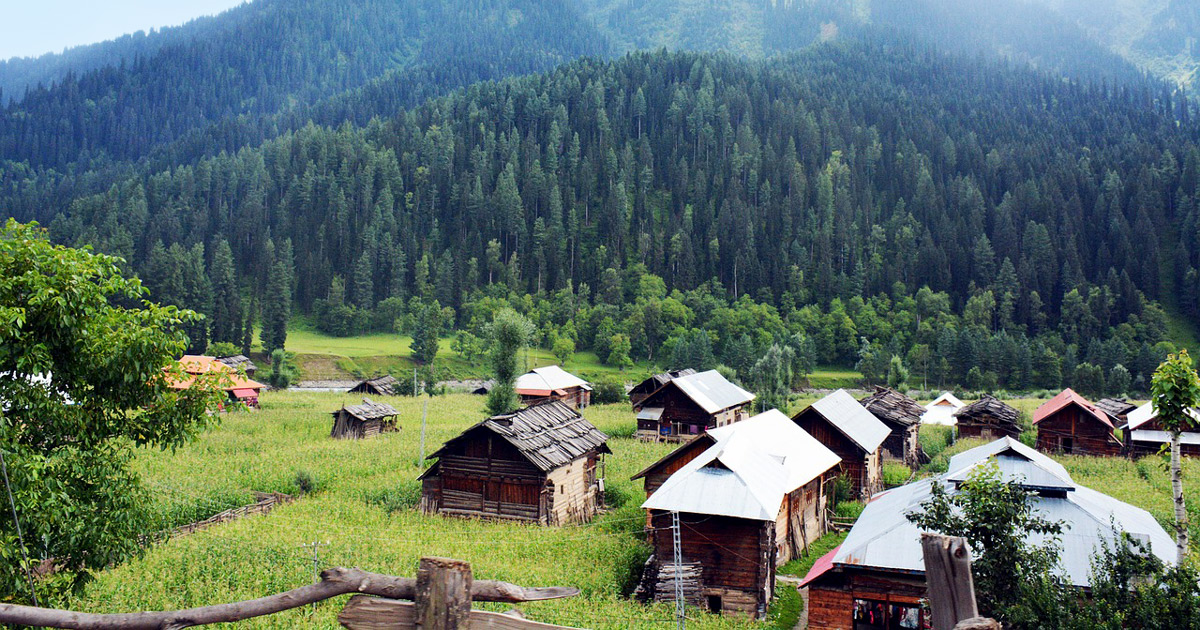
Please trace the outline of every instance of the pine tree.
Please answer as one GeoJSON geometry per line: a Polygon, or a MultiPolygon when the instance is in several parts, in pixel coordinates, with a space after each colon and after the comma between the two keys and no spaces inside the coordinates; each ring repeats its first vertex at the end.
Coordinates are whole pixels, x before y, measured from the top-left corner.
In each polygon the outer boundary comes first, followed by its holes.
{"type": "Polygon", "coordinates": [[[213,290],[213,307],[210,322],[210,332],[213,342],[227,342],[236,344],[242,342],[242,308],[240,292],[235,271],[232,251],[227,241],[219,237],[214,244],[210,274],[213,290]]]}
{"type": "Polygon", "coordinates": [[[291,314],[292,280],[293,267],[291,242],[289,238],[279,249],[270,266],[264,299],[261,338],[264,350],[269,353],[285,348],[288,322],[291,314]]]}
{"type": "Polygon", "coordinates": [[[510,309],[503,309],[497,313],[492,322],[487,326],[486,335],[491,344],[490,356],[495,384],[488,396],[487,411],[490,415],[502,414],[516,409],[519,400],[514,388],[518,370],[518,359],[521,349],[530,343],[535,333],[534,325],[526,318],[510,309]]]}

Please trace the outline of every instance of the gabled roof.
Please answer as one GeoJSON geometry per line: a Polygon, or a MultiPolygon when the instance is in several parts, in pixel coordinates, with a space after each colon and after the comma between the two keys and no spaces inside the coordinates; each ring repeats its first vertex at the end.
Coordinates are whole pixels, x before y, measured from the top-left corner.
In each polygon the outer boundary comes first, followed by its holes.
{"type": "Polygon", "coordinates": [[[949,392],[944,392],[937,399],[924,406],[925,410],[922,414],[920,420],[922,424],[955,425],[954,412],[963,407],[964,403],[949,392]]]}
{"type": "Polygon", "coordinates": [[[860,400],[860,404],[882,421],[903,427],[908,427],[918,424],[926,410],[915,401],[894,389],[876,386],[874,393],[860,400]]]}
{"type": "Polygon", "coordinates": [[[962,420],[989,420],[988,424],[1000,426],[1009,426],[1019,428],[1020,411],[988,394],[981,399],[960,409],[953,414],[955,418],[962,420]]]}
{"type": "Polygon", "coordinates": [[[943,392],[940,396],[926,405],[925,406],[926,409],[930,409],[941,406],[950,407],[957,409],[965,406],[965,403],[959,399],[951,392],[943,392]]]}
{"type": "Polygon", "coordinates": [[[345,406],[339,411],[332,412],[332,415],[337,416],[343,410],[358,419],[363,421],[381,419],[398,415],[398,411],[391,406],[383,403],[376,403],[364,397],[360,405],[345,406]]]}
{"type": "Polygon", "coordinates": [[[592,451],[609,452],[606,442],[608,437],[589,422],[575,409],[558,400],[526,407],[512,412],[491,417],[477,424],[446,443],[430,457],[437,457],[443,454],[447,447],[480,431],[489,431],[501,437],[513,446],[534,465],[543,471],[549,471],[567,464],[592,451]]]}
{"type": "Polygon", "coordinates": [[[890,433],[890,429],[844,390],[840,389],[811,404],[810,408],[817,412],[844,435],[868,453],[875,452],[890,433]]]}
{"type": "Polygon", "coordinates": [[[654,406],[653,403],[663,391],[672,386],[676,387],[707,413],[711,414],[748,403],[755,399],[755,395],[730,382],[715,369],[678,377],[673,379],[642,402],[641,406],[654,406]]]}
{"type": "Polygon", "coordinates": [[[1115,425],[1119,425],[1125,420],[1124,416],[1137,408],[1137,405],[1131,404],[1124,398],[1105,398],[1099,400],[1094,403],[1095,407],[1101,411],[1107,414],[1115,425]]]}
{"type": "Polygon", "coordinates": [[[557,365],[535,368],[516,379],[515,388],[520,394],[527,391],[536,395],[545,395],[556,390],[563,390],[578,387],[590,390],[591,386],[581,378],[567,372],[557,365]]]}
{"type": "Polygon", "coordinates": [[[348,391],[352,393],[359,392],[369,392],[373,390],[381,395],[394,396],[399,394],[398,390],[399,382],[396,378],[390,375],[383,375],[361,381],[348,391]]]}
{"type": "Polygon", "coordinates": [[[773,521],[777,518],[784,498],[788,493],[812,481],[839,463],[839,457],[777,410],[771,410],[747,420],[708,431],[715,444],[668,478],[658,490],[643,504],[643,508],[773,521]]]}
{"type": "Polygon", "coordinates": [[[1092,403],[1069,388],[1067,388],[1050,400],[1042,404],[1035,412],[1033,419],[1033,424],[1037,424],[1046,418],[1073,404],[1078,406],[1087,414],[1095,418],[1110,428],[1115,428],[1109,417],[1092,403]]]}
{"type": "MultiPolygon", "coordinates": [[[[1147,511],[1127,504],[1075,483],[1066,475],[1072,490],[1030,497],[1034,508],[1042,516],[1053,521],[1064,521],[1066,528],[1061,537],[1060,567],[1066,580],[1076,586],[1090,586],[1091,560],[1103,542],[1112,542],[1113,526],[1149,542],[1149,550],[1169,565],[1175,563],[1174,541],[1147,511]]],[[[932,484],[941,483],[949,493],[957,492],[956,483],[948,477],[957,477],[964,473],[962,469],[936,478],[926,479],[878,494],[868,504],[845,540],[825,565],[831,570],[857,567],[920,574],[925,573],[919,529],[906,516],[921,509],[921,504],[931,496],[932,484]]],[[[1003,471],[1014,471],[1004,461],[1022,462],[1057,478],[1049,459],[1015,441],[1006,438],[961,454],[955,459],[972,467],[994,458],[1003,471]]],[[[804,578],[807,583],[823,575],[814,571],[804,578]]],[[[1045,539],[1034,535],[1029,541],[1037,545],[1045,539]]]]}
{"type": "Polygon", "coordinates": [[[215,357],[218,361],[234,369],[241,369],[246,372],[256,371],[257,367],[249,358],[244,355],[239,354],[229,356],[215,357]]]}
{"type": "Polygon", "coordinates": [[[211,356],[197,355],[184,355],[179,361],[186,375],[179,379],[170,380],[170,387],[177,389],[187,389],[193,385],[198,375],[216,372],[223,375],[223,387],[225,391],[242,390],[261,390],[265,385],[241,376],[237,371],[211,356]]]}
{"type": "MultiPolygon", "coordinates": [[[[1152,402],[1148,402],[1126,414],[1127,423],[1124,429],[1129,430],[1136,430],[1145,424],[1157,418],[1157,414],[1154,409],[1152,402]]],[[[1200,411],[1194,408],[1192,408],[1187,411],[1200,428],[1200,411]]]]}
{"type": "Polygon", "coordinates": [[[653,375],[636,385],[631,391],[638,392],[651,393],[675,378],[696,374],[696,370],[689,368],[678,370],[674,370],[653,375]]]}
{"type": "Polygon", "coordinates": [[[995,461],[999,467],[1004,481],[1017,481],[1031,490],[1055,490],[1072,491],[1077,487],[1066,469],[1056,461],[1016,440],[1005,437],[958,454],[951,458],[944,478],[949,481],[958,482],[964,481],[975,468],[989,460],[995,461]]]}

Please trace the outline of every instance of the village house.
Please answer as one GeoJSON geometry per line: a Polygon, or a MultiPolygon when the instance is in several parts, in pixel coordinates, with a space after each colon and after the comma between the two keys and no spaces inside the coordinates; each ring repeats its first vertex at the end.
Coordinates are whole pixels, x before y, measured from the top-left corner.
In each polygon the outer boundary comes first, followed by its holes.
{"type": "Polygon", "coordinates": [[[216,357],[217,360],[235,370],[241,371],[249,378],[254,379],[258,367],[253,362],[253,361],[244,355],[236,355],[216,357]]]}
{"type": "Polygon", "coordinates": [[[703,433],[707,429],[728,425],[746,419],[749,415],[749,405],[756,398],[753,394],[732,383],[714,369],[703,372],[680,376],[671,379],[640,402],[634,409],[637,413],[637,435],[640,439],[658,441],[685,441],[703,433]]]}
{"type": "Polygon", "coordinates": [[[876,387],[874,393],[860,400],[860,404],[887,426],[890,432],[883,445],[882,455],[884,459],[898,461],[915,468],[920,462],[920,450],[918,434],[922,417],[925,411],[916,401],[891,388],[876,387]]]}
{"type": "Polygon", "coordinates": [[[628,393],[628,397],[632,406],[637,409],[640,403],[645,400],[648,396],[671,380],[679,377],[692,375],[696,373],[695,369],[688,368],[653,375],[635,386],[628,393]]]}
{"type": "Polygon", "coordinates": [[[198,376],[208,374],[217,374],[221,381],[221,386],[231,402],[243,404],[251,408],[257,408],[259,404],[259,397],[264,385],[243,376],[231,367],[211,356],[197,355],[185,355],[178,361],[185,373],[182,378],[172,380],[169,386],[175,389],[187,389],[193,386],[198,376]]]}
{"type": "Polygon", "coordinates": [[[515,388],[522,405],[531,405],[548,401],[561,401],[575,409],[581,409],[589,406],[592,387],[589,383],[556,365],[535,368],[516,379],[515,388]]]}
{"type": "Polygon", "coordinates": [[[401,394],[400,384],[398,380],[390,375],[384,375],[373,378],[364,380],[358,383],[348,390],[348,393],[366,394],[378,396],[396,396],[401,394]]]}
{"type": "Polygon", "coordinates": [[[395,421],[398,411],[389,405],[374,402],[364,397],[361,405],[344,406],[339,410],[332,412],[333,422],[331,437],[337,439],[362,439],[375,436],[383,432],[391,432],[400,430],[395,421]]]}
{"type": "Polygon", "coordinates": [[[1115,426],[1111,418],[1092,403],[1068,388],[1040,406],[1035,412],[1032,422],[1037,430],[1036,446],[1040,452],[1110,456],[1119,455],[1123,446],[1114,433],[1115,426]]]}
{"type": "Polygon", "coordinates": [[[966,405],[950,392],[944,392],[936,399],[925,406],[925,411],[921,417],[921,424],[948,425],[953,426],[956,422],[954,413],[966,405]]]}
{"type": "Polygon", "coordinates": [[[814,403],[794,416],[793,421],[841,458],[841,472],[850,482],[853,496],[868,497],[882,488],[882,445],[891,432],[884,424],[844,390],[839,389],[814,403]]]}
{"type": "Polygon", "coordinates": [[[681,447],[674,463],[688,459],[652,492],[642,507],[648,510],[650,538],[654,551],[645,568],[638,594],[645,599],[674,602],[674,555],[671,513],[679,514],[681,556],[678,560],[689,583],[684,598],[713,612],[735,611],[763,617],[774,590],[775,567],[796,557],[825,532],[825,482],[838,463],[838,457],[776,409],[740,422],[707,431],[708,447],[694,456],[691,447],[703,443],[699,438],[681,447]]]}
{"type": "Polygon", "coordinates": [[[1115,427],[1122,427],[1128,423],[1128,414],[1136,409],[1137,405],[1131,404],[1124,398],[1104,398],[1095,402],[1095,406],[1107,415],[1115,427]]]}
{"type": "Polygon", "coordinates": [[[978,466],[994,461],[1005,481],[1017,482],[1030,492],[1034,510],[1054,520],[1063,521],[1069,534],[1061,537],[1060,567],[1065,582],[1084,589],[1090,586],[1092,557],[1106,544],[1114,544],[1114,526],[1145,542],[1151,552],[1168,565],[1175,563],[1175,543],[1150,513],[1075,483],[1065,469],[1051,458],[1007,437],[955,455],[949,462],[949,473],[880,493],[867,506],[841,545],[816,562],[801,584],[809,588],[808,627],[813,630],[846,630],[852,628],[927,628],[929,621],[921,602],[927,595],[920,529],[908,520],[907,515],[921,510],[921,505],[931,497],[932,484],[939,484],[952,495],[978,466]]]}
{"type": "Polygon", "coordinates": [[[1020,421],[1020,411],[990,395],[985,395],[982,399],[964,407],[955,413],[958,438],[981,438],[989,441],[1004,437],[1018,438],[1023,430],[1020,421]]]}
{"type": "MultiPolygon", "coordinates": [[[[1171,437],[1158,422],[1158,416],[1150,401],[1127,413],[1127,424],[1122,427],[1126,451],[1130,457],[1139,457],[1156,454],[1165,446],[1169,447],[1171,437]]],[[[1185,456],[1200,456],[1200,432],[1192,431],[1185,431],[1180,434],[1181,454],[1185,456]]],[[[1188,412],[1196,426],[1200,426],[1200,411],[1192,407],[1188,412]]]]}
{"type": "Polygon", "coordinates": [[[602,456],[611,452],[606,445],[608,437],[583,418],[578,411],[562,401],[550,401],[488,418],[447,442],[430,456],[439,459],[421,477],[423,488],[420,508],[424,513],[531,521],[546,525],[562,525],[589,521],[603,504],[602,456]]]}

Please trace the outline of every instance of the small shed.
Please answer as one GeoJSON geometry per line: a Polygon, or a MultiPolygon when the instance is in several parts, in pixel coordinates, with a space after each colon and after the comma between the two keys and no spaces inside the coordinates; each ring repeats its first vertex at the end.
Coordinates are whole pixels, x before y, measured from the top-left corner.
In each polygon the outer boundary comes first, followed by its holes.
{"type": "MultiPolygon", "coordinates": [[[[1159,424],[1157,415],[1151,402],[1146,403],[1127,413],[1128,423],[1122,427],[1127,454],[1132,457],[1139,457],[1158,453],[1163,446],[1170,444],[1171,436],[1159,424]]],[[[1193,457],[1200,456],[1200,431],[1185,431],[1180,434],[1181,454],[1193,457]]],[[[1200,410],[1191,407],[1188,412],[1196,426],[1200,426],[1200,410]]]]}
{"type": "Polygon", "coordinates": [[[887,426],[890,432],[884,443],[882,453],[883,459],[900,461],[911,467],[916,467],[920,462],[920,449],[918,436],[921,420],[925,410],[919,403],[894,389],[883,387],[876,387],[874,393],[860,400],[861,404],[887,426]]]}
{"type": "MultiPolygon", "coordinates": [[[[1030,494],[1033,509],[1053,520],[1065,522],[1066,535],[1062,536],[1061,579],[1082,590],[1091,586],[1091,558],[1105,545],[1113,545],[1116,530],[1126,532],[1146,545],[1146,550],[1168,565],[1176,563],[1173,539],[1149,512],[1075,483],[1060,463],[1010,438],[1003,438],[951,457],[947,474],[919,481],[877,495],[867,506],[841,545],[816,562],[801,584],[808,587],[808,627],[813,630],[864,628],[929,628],[925,572],[920,529],[906,517],[930,498],[934,483],[953,496],[974,469],[993,461],[1004,480],[1021,484],[1030,494]]],[[[1040,538],[1035,536],[1029,543],[1041,544],[1040,538]]]]}
{"type": "MultiPolygon", "coordinates": [[[[655,550],[645,567],[639,593],[644,599],[674,601],[674,544],[671,526],[673,512],[680,513],[680,563],[691,578],[687,598],[713,612],[734,611],[764,617],[774,589],[776,566],[799,556],[811,542],[824,533],[825,480],[838,463],[838,457],[777,410],[771,410],[747,420],[708,431],[711,445],[676,471],[643,503],[651,522],[650,538],[655,550]]],[[[696,439],[679,449],[685,453],[701,441],[696,439]]]]}
{"type": "Polygon", "coordinates": [[[925,411],[921,417],[921,424],[952,425],[956,422],[954,413],[966,405],[951,392],[943,392],[939,397],[925,406],[925,411]]]}
{"type": "Polygon", "coordinates": [[[447,442],[431,456],[439,459],[420,478],[422,482],[421,510],[425,513],[528,521],[548,525],[562,525],[589,521],[603,504],[602,456],[611,452],[606,445],[608,437],[585,419],[578,411],[562,401],[550,401],[488,418],[447,442]]]}
{"type": "Polygon", "coordinates": [[[959,438],[982,438],[988,441],[1003,437],[1019,438],[1023,429],[1020,422],[1020,411],[990,395],[985,395],[982,399],[964,407],[954,414],[959,438]]]}
{"type": "Polygon", "coordinates": [[[588,382],[564,370],[555,364],[534,369],[516,379],[515,388],[522,404],[529,405],[550,401],[561,401],[573,408],[578,409],[586,408],[590,403],[592,387],[588,382]]]}
{"type": "Polygon", "coordinates": [[[627,393],[631,404],[635,408],[651,394],[673,379],[683,376],[687,376],[695,374],[696,370],[690,368],[686,368],[653,375],[635,386],[627,393]]]}
{"type": "Polygon", "coordinates": [[[730,382],[715,369],[703,372],[672,378],[633,408],[637,413],[637,435],[641,440],[660,441],[685,441],[702,434],[705,430],[734,423],[749,417],[749,404],[755,399],[755,395],[730,382]]]}
{"type": "Polygon", "coordinates": [[[887,426],[872,414],[848,393],[840,389],[813,403],[793,417],[794,422],[841,458],[841,472],[851,481],[853,495],[867,497],[882,489],[882,445],[891,432],[887,426]]]}
{"type": "Polygon", "coordinates": [[[361,405],[346,406],[332,413],[333,419],[333,426],[331,432],[331,437],[337,439],[362,439],[375,436],[383,432],[391,432],[400,430],[396,422],[398,411],[391,406],[386,404],[373,402],[364,397],[361,405]]]}
{"type": "Polygon", "coordinates": [[[236,371],[241,370],[248,378],[254,378],[258,367],[253,363],[251,359],[244,355],[237,355],[217,357],[218,361],[228,366],[236,371]]]}
{"type": "Polygon", "coordinates": [[[390,375],[384,375],[370,379],[364,380],[349,389],[347,393],[369,394],[379,396],[393,396],[400,395],[400,384],[398,380],[390,375]]]}
{"type": "Polygon", "coordinates": [[[1115,436],[1115,426],[1110,417],[1085,398],[1068,388],[1039,407],[1034,414],[1033,423],[1037,430],[1037,449],[1043,452],[1112,456],[1120,454],[1123,445],[1115,436]]]}

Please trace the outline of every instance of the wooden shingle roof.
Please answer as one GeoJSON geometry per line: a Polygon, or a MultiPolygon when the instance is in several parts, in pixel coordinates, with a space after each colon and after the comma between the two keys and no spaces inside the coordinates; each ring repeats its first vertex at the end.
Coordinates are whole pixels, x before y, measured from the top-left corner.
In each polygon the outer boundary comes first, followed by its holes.
{"type": "Polygon", "coordinates": [[[1130,403],[1124,398],[1105,398],[1095,402],[1094,405],[1109,416],[1117,425],[1123,424],[1125,420],[1125,416],[1138,407],[1130,403]]]}
{"type": "Polygon", "coordinates": [[[1001,426],[1006,426],[1020,428],[1019,422],[1020,412],[1011,406],[989,395],[985,395],[981,400],[966,406],[954,413],[954,417],[959,419],[1001,426]]]}
{"type": "Polygon", "coordinates": [[[927,411],[916,401],[893,389],[877,386],[875,392],[871,395],[858,401],[870,412],[881,420],[891,424],[903,426],[911,426],[919,423],[922,415],[927,411]]]}
{"type": "Polygon", "coordinates": [[[491,417],[472,427],[459,436],[449,441],[430,456],[438,457],[453,443],[467,438],[478,431],[489,431],[501,437],[516,448],[521,454],[542,471],[549,471],[567,464],[592,451],[610,452],[606,444],[608,436],[600,431],[573,408],[559,401],[552,401],[523,408],[512,412],[491,417]]]}
{"type": "Polygon", "coordinates": [[[375,393],[381,395],[392,396],[399,395],[399,382],[392,375],[385,375],[362,381],[349,390],[349,393],[375,393]]]}
{"type": "Polygon", "coordinates": [[[343,410],[358,419],[363,421],[379,419],[398,415],[398,411],[391,406],[383,403],[376,403],[367,398],[363,398],[363,403],[359,405],[347,406],[342,409],[331,413],[335,416],[343,410]]]}

